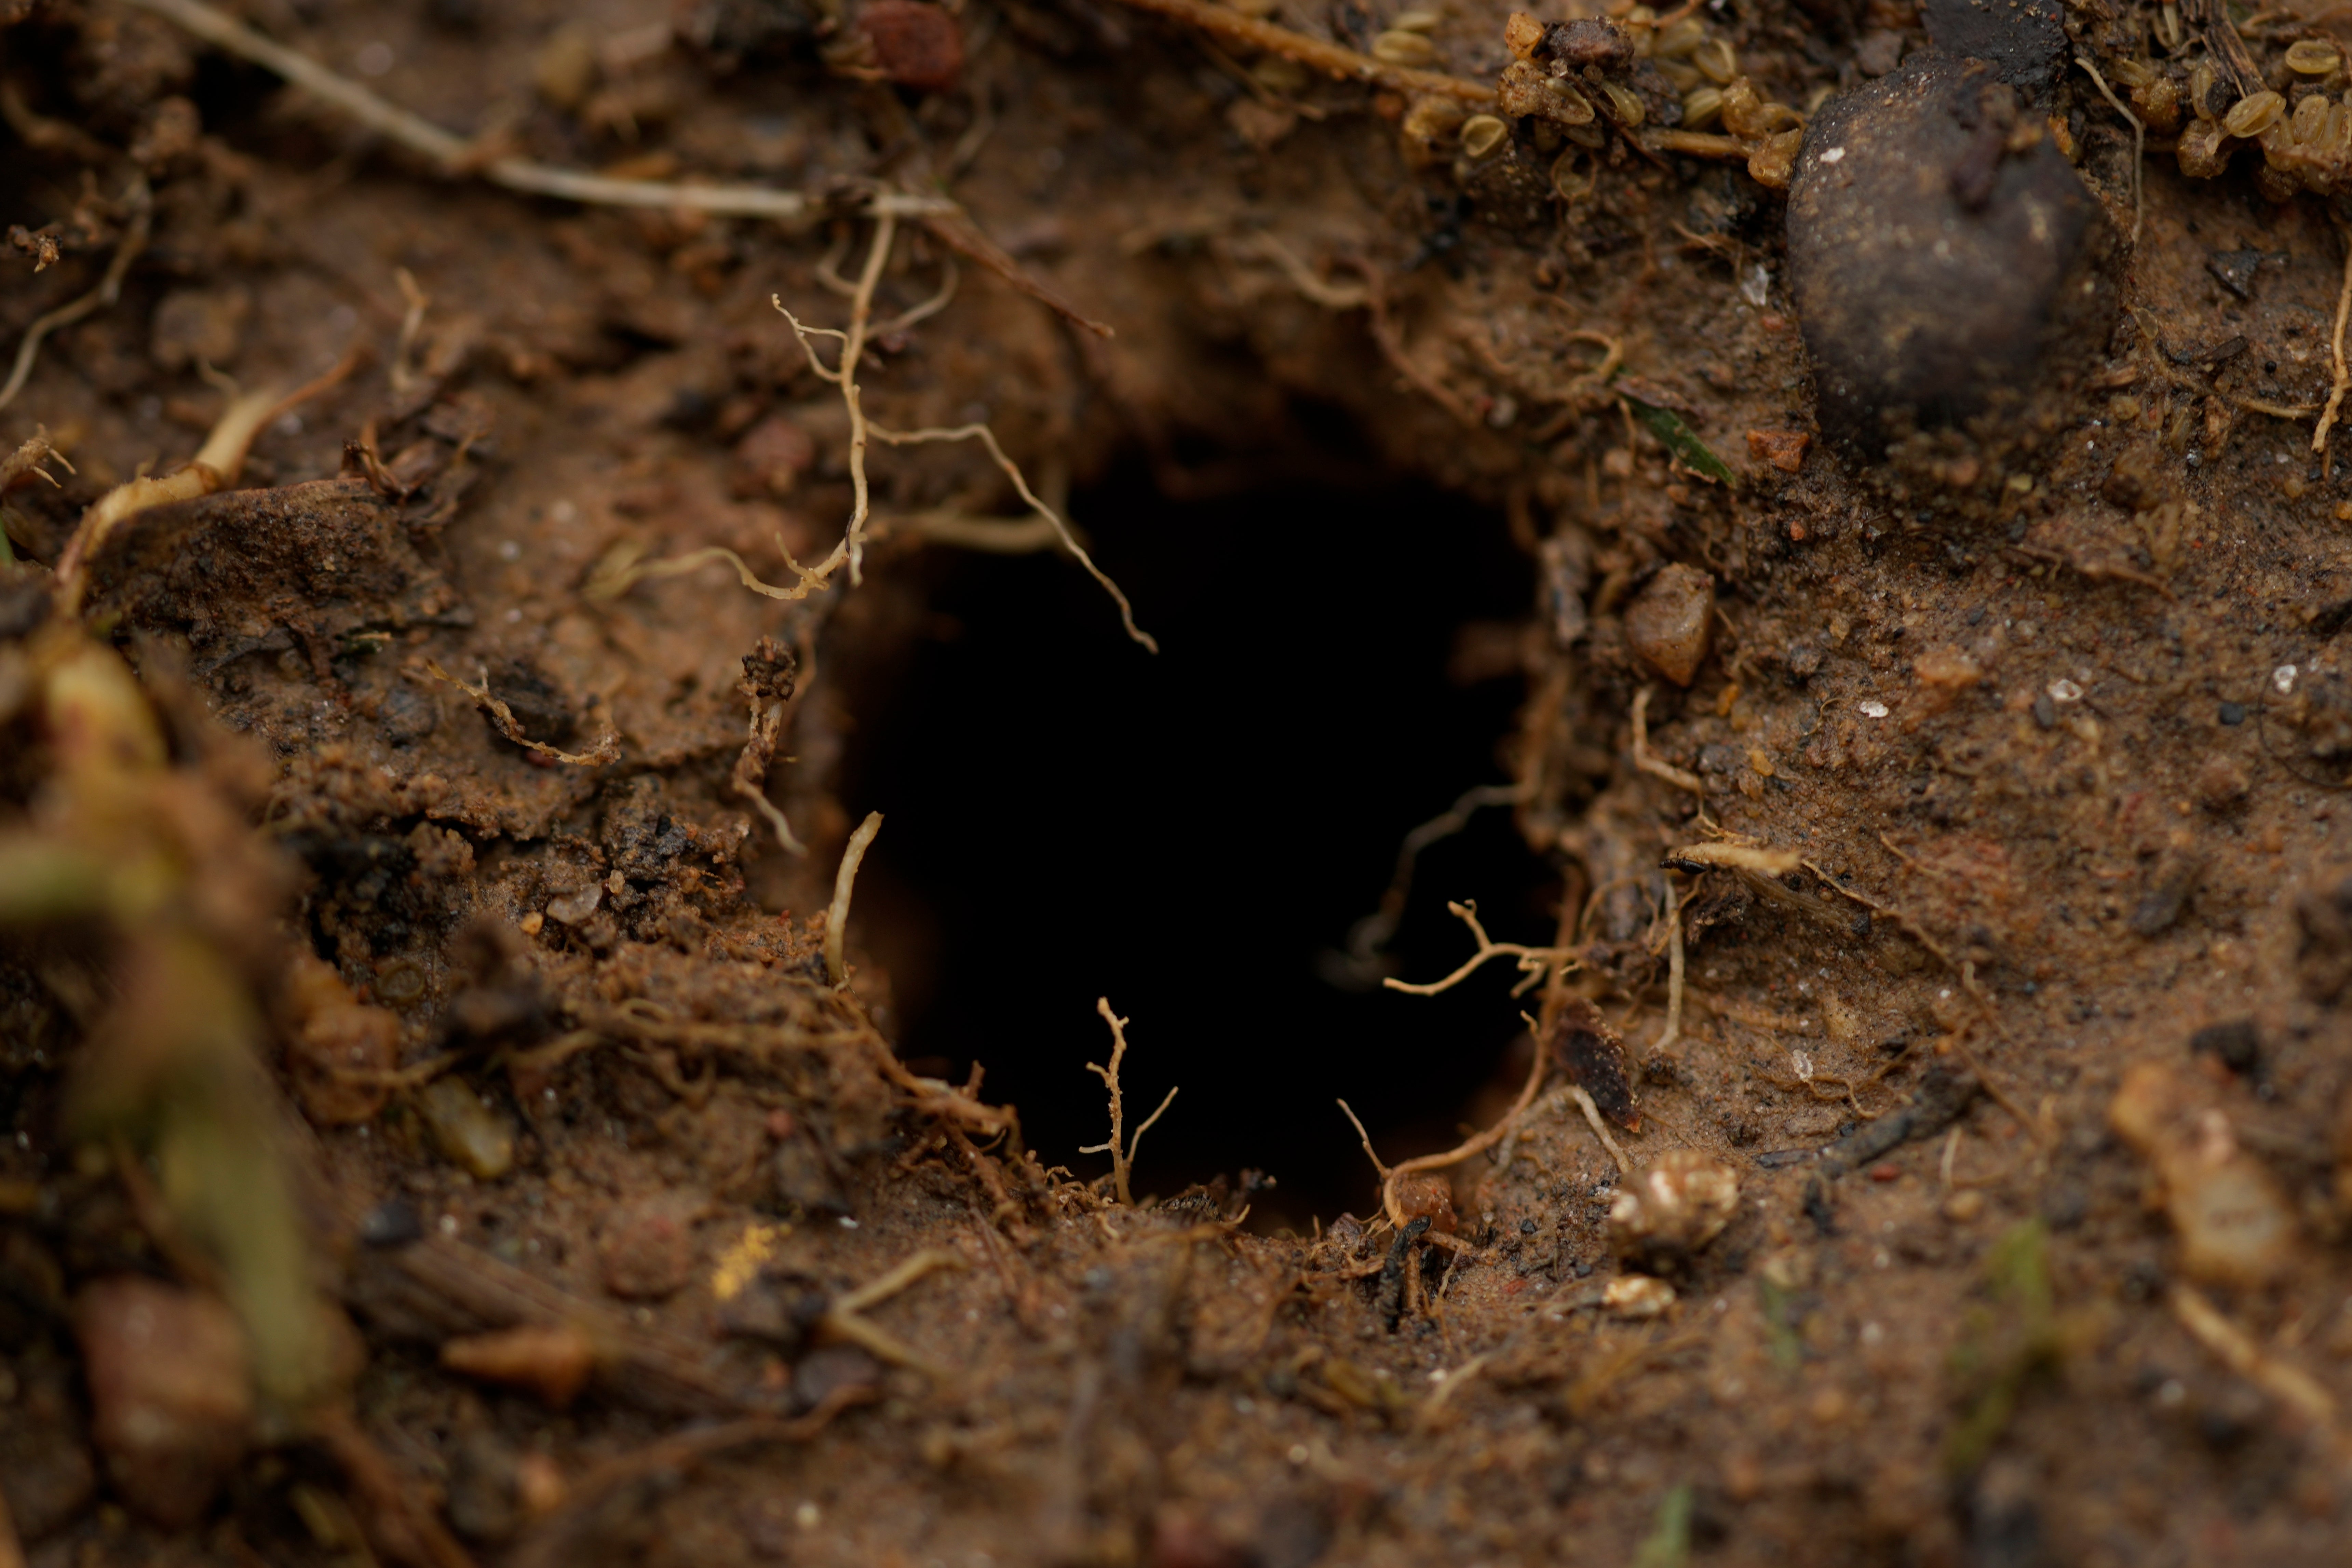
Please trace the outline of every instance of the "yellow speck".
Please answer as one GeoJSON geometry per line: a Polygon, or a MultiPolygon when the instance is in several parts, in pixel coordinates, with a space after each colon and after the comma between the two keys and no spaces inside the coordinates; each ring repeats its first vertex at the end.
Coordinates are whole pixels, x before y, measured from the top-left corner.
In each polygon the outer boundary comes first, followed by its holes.
{"type": "Polygon", "coordinates": [[[790,1230],[789,1225],[754,1223],[725,1251],[712,1273],[711,1285],[715,1299],[726,1302],[740,1295],[775,1252],[778,1244],[790,1230]]]}

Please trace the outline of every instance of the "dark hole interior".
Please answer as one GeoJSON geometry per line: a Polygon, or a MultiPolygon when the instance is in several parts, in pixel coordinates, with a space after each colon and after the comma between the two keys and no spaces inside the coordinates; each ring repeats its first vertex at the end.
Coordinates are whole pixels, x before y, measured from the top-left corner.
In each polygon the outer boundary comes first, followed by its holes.
{"type": "MultiPolygon", "coordinates": [[[[988,1098],[1018,1105],[1030,1147],[1087,1176],[1108,1164],[1075,1151],[1107,1136],[1106,1095],[1085,1064],[1108,1060],[1098,994],[1131,1021],[1124,1081],[1130,1129],[1177,1083],[1182,1095],[1144,1142],[1134,1178],[1139,1195],[1255,1166],[1277,1178],[1258,1211],[1298,1225],[1372,1201],[1372,1175],[1334,1098],[1348,1098],[1388,1158],[1451,1143],[1467,1102],[1521,1030],[1502,969],[1433,1000],[1335,984],[1325,972],[1389,884],[1401,838],[1472,786],[1504,778],[1496,747],[1523,693],[1516,677],[1457,685],[1448,667],[1465,623],[1519,619],[1530,603],[1531,572],[1496,514],[1426,485],[1384,475],[1357,454],[1323,452],[1312,481],[1277,477],[1213,500],[1170,500],[1139,461],[1074,499],[1073,510],[1164,650],[1156,658],[1126,642],[1101,592],[1064,558],[958,555],[939,569],[933,629],[856,743],[846,804],[888,816],[859,889],[888,905],[862,924],[870,941],[917,910],[928,934],[896,953],[903,1053],[958,1075],[982,1062],[988,1098]]],[[[1546,939],[1549,878],[1498,808],[1421,856],[1411,901],[1388,951],[1408,979],[1442,975],[1472,950],[1445,900],[1476,898],[1497,938],[1546,939]]]]}

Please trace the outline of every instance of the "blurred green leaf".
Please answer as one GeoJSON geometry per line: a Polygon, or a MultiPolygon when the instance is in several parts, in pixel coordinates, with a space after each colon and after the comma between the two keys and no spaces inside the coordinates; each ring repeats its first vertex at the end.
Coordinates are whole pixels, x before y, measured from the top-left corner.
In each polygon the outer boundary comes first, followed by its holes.
{"type": "Polygon", "coordinates": [[[1671,1488],[1661,1500],[1652,1532],[1642,1543],[1633,1560],[1633,1568],[1683,1568],[1689,1555],[1694,1489],[1687,1482],[1671,1488]]]}
{"type": "Polygon", "coordinates": [[[1628,408],[1689,470],[1723,484],[1737,487],[1738,475],[1693,433],[1685,422],[1675,412],[1644,402],[1620,390],[1620,394],[1628,408]]]}

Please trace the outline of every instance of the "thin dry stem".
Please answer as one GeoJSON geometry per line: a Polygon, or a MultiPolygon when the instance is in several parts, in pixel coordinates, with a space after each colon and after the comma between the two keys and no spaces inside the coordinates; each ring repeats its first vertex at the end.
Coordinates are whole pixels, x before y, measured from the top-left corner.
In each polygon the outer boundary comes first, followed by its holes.
{"type": "Polygon", "coordinates": [[[84,511],[57,565],[60,613],[78,614],[86,586],[85,568],[112,530],[125,518],[148,508],[210,494],[233,485],[239,477],[252,439],[271,419],[341,381],[358,362],[350,354],[329,373],[285,395],[268,388],[231,397],[196,456],[184,468],[162,479],[134,478],[104,493],[84,511]]]}
{"type": "Polygon", "coordinates": [[[1377,1154],[1362,1123],[1344,1099],[1336,1101],[1357,1131],[1365,1153],[1384,1183],[1390,1171],[1377,1154]]]}
{"type": "Polygon", "coordinates": [[[836,365],[828,369],[818,355],[812,340],[820,332],[805,327],[776,297],[772,301],[791,325],[815,375],[840,387],[850,424],[849,468],[853,489],[853,513],[843,536],[827,560],[803,574],[804,590],[812,574],[822,581],[846,563],[853,585],[862,583],[864,533],[870,509],[870,488],[865,462],[869,434],[856,374],[868,338],[873,298],[895,239],[896,218],[885,213],[877,217],[875,235],[852,297],[849,323],[845,331],[820,334],[838,337],[842,346],[836,365]]]}
{"type": "MultiPolygon", "coordinates": [[[[1392,1225],[1402,1231],[1405,1223],[1397,1192],[1398,1182],[1406,1175],[1449,1168],[1471,1159],[1507,1137],[1534,1098],[1548,1067],[1547,1053],[1538,1045],[1526,1083],[1505,1115],[1494,1125],[1445,1152],[1409,1159],[1383,1173],[1382,1208],[1392,1225]]],[[[1369,1138],[1364,1139],[1367,1154],[1371,1152],[1369,1138]]]]}
{"type": "Polygon", "coordinates": [[[1392,66],[1345,47],[1242,15],[1240,11],[1205,0],[1120,0],[1124,5],[1191,26],[1226,44],[1253,54],[1271,54],[1292,60],[1339,79],[1379,83],[1413,93],[1449,97],[1477,105],[1492,104],[1495,95],[1492,84],[1426,70],[1392,66]]]}
{"type": "Polygon", "coordinates": [[[620,754],[617,734],[608,726],[593,751],[583,753],[570,752],[528,737],[509,705],[490,692],[486,667],[479,684],[470,684],[448,673],[436,661],[427,658],[423,666],[425,673],[467,693],[491,720],[503,737],[520,747],[571,765],[593,766],[615,762],[620,754]]]}
{"type": "Polygon", "coordinates": [[[1632,1171],[1631,1163],[1606,1127],[1597,1105],[1588,1091],[1579,1085],[1570,1085],[1570,1092],[1591,1130],[1615,1162],[1622,1175],[1632,1171]]]}
{"type": "Polygon", "coordinates": [[[1460,795],[1445,812],[1415,826],[1402,839],[1391,879],[1374,913],[1357,922],[1349,934],[1347,962],[1360,973],[1375,973],[1379,955],[1394,934],[1409,899],[1419,855],[1433,844],[1464,830],[1478,809],[1499,805],[1516,805],[1533,797],[1532,780],[1514,784],[1474,786],[1460,795]]]}
{"type": "Polygon", "coordinates": [[[1492,942],[1477,918],[1475,902],[1448,902],[1449,910],[1467,924],[1477,943],[1477,951],[1453,973],[1434,983],[1414,984],[1390,977],[1382,981],[1384,988],[1416,995],[1432,996],[1451,989],[1496,956],[1513,956],[1523,978],[1514,986],[1510,994],[1517,996],[1546,979],[1556,963],[1564,973],[1572,962],[1570,950],[1492,942]]]}
{"type": "Polygon", "coordinates": [[[123,198],[131,205],[131,216],[121,239],[99,284],[89,291],[37,318],[26,331],[6,384],[0,385],[0,409],[8,405],[19,393],[31,374],[43,341],[52,332],[116,301],[130,266],[145,247],[149,237],[152,205],[144,178],[135,178],[123,198]]]}
{"type": "Polygon", "coordinates": [[[1669,988],[1667,1016],[1664,1029],[1650,1048],[1653,1056],[1668,1051],[1678,1043],[1681,1031],[1685,983],[1685,942],[1677,894],[1672,877],[1664,879],[1664,917],[1668,922],[1669,988]]]}
{"type": "Polygon", "coordinates": [[[1272,263],[1304,298],[1327,310],[1341,311],[1368,307],[1371,302],[1371,291],[1367,286],[1349,287],[1333,284],[1318,276],[1305,262],[1272,235],[1262,233],[1234,242],[1234,254],[1257,257],[1272,263]]]}
{"type": "MultiPolygon", "coordinates": [[[[741,185],[678,184],[616,179],[510,157],[477,163],[473,144],[338,74],[297,50],[276,43],[201,0],[128,0],[129,4],[159,15],[218,47],[263,67],[369,128],[454,173],[472,173],[509,190],[594,205],[688,210],[790,221],[821,215],[827,204],[803,193],[741,185]]],[[[940,197],[879,192],[866,198],[866,210],[880,217],[957,213],[956,204],[940,197]]]]}
{"type": "MultiPolygon", "coordinates": [[[[896,218],[887,212],[880,216],[859,277],[852,287],[848,326],[841,331],[806,325],[775,296],[771,301],[793,330],[814,374],[840,389],[850,426],[848,463],[853,492],[852,514],[842,536],[824,560],[803,567],[778,536],[777,546],[796,582],[789,589],[762,582],[734,552],[714,545],[666,560],[646,563],[630,554],[610,558],[593,575],[584,591],[600,601],[616,598],[637,582],[679,574],[714,561],[732,564],[744,586],[772,598],[796,602],[826,586],[845,565],[853,584],[861,584],[865,550],[874,522],[866,457],[871,441],[896,447],[979,440],[1019,495],[1061,544],[1115,600],[1129,637],[1156,654],[1159,644],[1136,626],[1131,604],[1114,581],[1097,566],[1057,511],[1038,497],[985,423],[902,431],[874,424],[866,416],[856,372],[876,330],[870,325],[873,299],[895,240],[896,218]],[[814,345],[819,338],[831,338],[842,345],[834,364],[826,364],[814,345]]],[[[1003,548],[999,542],[950,521],[936,521],[920,531],[976,548],[1003,548]]],[[[953,290],[950,283],[933,298],[901,316],[886,329],[894,331],[920,321],[945,306],[953,290]]]]}
{"type": "Polygon", "coordinates": [[[407,394],[416,378],[409,359],[431,302],[407,268],[397,268],[394,272],[395,280],[403,296],[405,308],[389,374],[390,385],[396,395],[407,394]]]}
{"type": "Polygon", "coordinates": [[[1706,795],[1705,786],[1696,775],[1655,757],[1650,751],[1648,742],[1647,712],[1653,689],[1646,686],[1635,694],[1631,711],[1632,737],[1632,760],[1638,770],[1697,796],[1704,803],[1706,795]]]}
{"type": "Polygon", "coordinates": [[[1129,1020],[1114,1015],[1106,997],[1098,998],[1097,1010],[1113,1032],[1114,1047],[1108,1067],[1089,1063],[1087,1067],[1105,1082],[1109,1095],[1111,1134],[1108,1142],[1080,1149],[1085,1153],[1108,1152],[1112,1157],[1115,1193],[1121,1205],[1132,1205],[1129,1174],[1140,1138],[1174,1100],[1180,1089],[1172,1087],[1157,1109],[1129,1140],[1123,1132],[1123,1100],[1119,1074],[1127,1044],[1123,1031],[1129,1020]]]}
{"type": "Polygon", "coordinates": [[[863,1311],[898,1294],[934,1271],[962,1270],[966,1262],[957,1253],[929,1247],[916,1253],[877,1279],[833,1300],[820,1321],[820,1329],[831,1337],[856,1344],[884,1360],[918,1370],[940,1381],[947,1381],[949,1371],[862,1316],[863,1311]]]}
{"type": "Polygon", "coordinates": [[[982,441],[995,465],[1035,514],[1052,527],[1063,546],[1117,603],[1124,627],[1129,638],[1154,654],[1160,650],[1156,639],[1137,626],[1130,602],[1113,579],[1102,571],[1080,544],[1061,515],[1034,493],[1019,468],[1003,451],[991,427],[985,424],[972,424],[952,427],[929,427],[910,431],[899,431],[878,426],[869,426],[873,438],[896,447],[938,442],[982,441]]]}
{"type": "Polygon", "coordinates": [[[831,984],[838,988],[847,984],[848,973],[845,953],[845,935],[856,879],[862,860],[883,825],[882,813],[870,812],[849,838],[837,869],[834,893],[828,912],[824,951],[827,972],[831,984]]]}
{"type": "Polygon", "coordinates": [[[2135,251],[2141,235],[2143,216],[2143,176],[2142,166],[2145,146],[2145,124],[2120,100],[2088,57],[2076,57],[2075,63],[2089,75],[2101,94],[2115,110],[2133,126],[2135,136],[2135,151],[2132,184],[2134,213],[2131,244],[2135,251]]]}
{"type": "Polygon", "coordinates": [[[2346,1439],[2336,1426],[2336,1405],[2330,1392],[2303,1371],[2266,1352],[2253,1338],[2196,1289],[2187,1285],[2174,1285],[2168,1300],[2175,1315],[2190,1335],[2239,1375],[2253,1384],[2324,1435],[2340,1450],[2346,1439]]]}
{"type": "Polygon", "coordinates": [[[2348,368],[2344,345],[2347,314],[2352,312],[2352,229],[2340,232],[2347,251],[2331,343],[2333,375],[2330,393],[2316,426],[2313,446],[2314,452],[2325,454],[2327,438],[2347,390],[2352,388],[2352,368],[2348,368]]]}
{"type": "Polygon", "coordinates": [[[951,510],[939,510],[899,516],[877,516],[869,530],[869,537],[876,539],[904,537],[990,554],[1022,555],[1056,548],[1062,542],[1061,532],[1050,521],[1040,516],[1016,520],[977,517],[951,510]]]}

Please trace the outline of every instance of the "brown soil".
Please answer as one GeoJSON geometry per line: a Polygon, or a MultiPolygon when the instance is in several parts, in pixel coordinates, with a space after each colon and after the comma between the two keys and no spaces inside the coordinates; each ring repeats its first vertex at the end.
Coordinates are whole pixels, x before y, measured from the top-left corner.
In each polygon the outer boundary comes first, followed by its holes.
{"type": "MultiPolygon", "coordinates": [[[[2327,196],[2257,187],[2255,143],[2212,179],[2157,125],[2134,244],[2133,134],[2080,72],[1954,110],[1918,209],[1959,216],[2083,187],[2087,241],[2032,262],[2093,304],[2011,280],[1969,303],[1950,429],[1868,406],[1821,429],[1809,359],[1896,318],[1936,331],[1928,289],[1797,316],[1786,236],[1823,148],[1658,131],[1697,76],[1562,31],[1522,59],[1594,59],[1595,150],[1533,111],[1489,141],[1441,81],[1337,82],[1159,15],[1079,0],[802,7],[784,0],[246,7],[253,26],[500,159],[812,195],[794,221],[562,203],[441,169],[140,5],[30,0],[0,22],[11,344],[62,305],[0,430],[68,459],[7,468],[0,674],[0,1563],[2339,1563],[2351,1538],[2352,871],[2334,828],[2352,753],[2350,487],[2312,436],[2340,371],[2345,246],[2327,196]],[[1128,595],[1151,656],[977,442],[867,446],[875,515],[861,566],[793,601],[747,592],[719,546],[770,584],[831,551],[853,509],[853,417],[771,302],[835,329],[876,255],[863,416],[898,430],[982,423],[1128,595]],[[228,412],[269,405],[239,471],[95,528],[100,497],[191,460],[228,412]],[[1336,1099],[1392,1162],[1511,1120],[1473,1156],[1381,1186],[1336,1099]],[[1517,950],[1427,999],[1368,986],[1437,980],[1474,950],[1453,898],[1517,950]],[[1374,924],[1401,838],[1483,785],[1374,924]],[[835,866],[876,807],[887,818],[835,932],[835,866]],[[1106,1097],[1129,1135],[1181,1084],[1129,1165],[1100,1152],[1106,1097]],[[874,194],[950,197],[960,216],[907,207],[877,254],[874,194]]],[[[1769,103],[1811,108],[1927,47],[1910,5],[1736,0],[1692,14],[1769,103]]],[[[1487,83],[1509,64],[1505,5],[1466,0],[1401,44],[1393,5],[1274,9],[1293,34],[1487,83]]],[[[2161,60],[2180,14],[2133,5],[2068,13],[2063,56],[2161,60]]],[[[2271,11],[2240,47],[2299,96],[2288,47],[2323,37],[2271,11]]],[[[1825,247],[1871,257],[1899,203],[1825,247]]],[[[2192,5],[2179,69],[2222,43],[2192,5]]]]}

